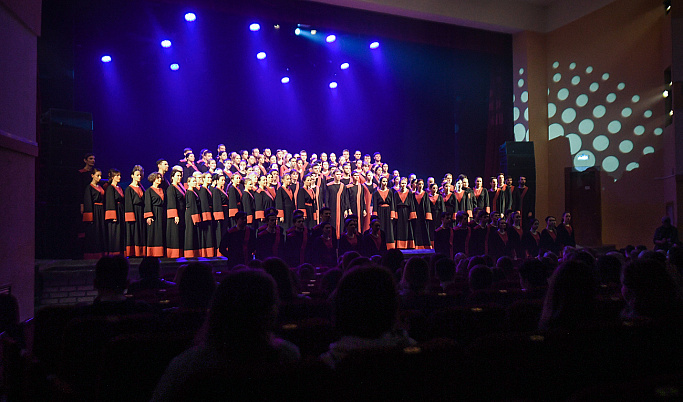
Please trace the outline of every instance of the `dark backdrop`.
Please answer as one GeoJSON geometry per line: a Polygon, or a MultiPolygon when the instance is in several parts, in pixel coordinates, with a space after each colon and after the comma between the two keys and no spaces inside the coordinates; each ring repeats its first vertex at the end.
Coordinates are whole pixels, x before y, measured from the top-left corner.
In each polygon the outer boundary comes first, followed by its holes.
{"type": "Polygon", "coordinates": [[[127,173],[134,164],[142,164],[148,172],[155,169],[154,162],[159,156],[176,163],[184,147],[215,149],[218,143],[225,143],[229,150],[258,147],[285,148],[294,153],[303,148],[312,153],[360,149],[364,154],[380,151],[391,169],[399,169],[402,175],[441,176],[446,172],[488,175],[496,173],[498,153],[490,151],[512,137],[511,37],[507,35],[300,1],[226,3],[206,0],[191,8],[178,1],[47,1],[43,2],[43,36],[39,44],[41,106],[45,110],[53,107],[92,112],[94,123],[94,150],[99,168],[116,167],[127,173]],[[319,34],[295,36],[293,32],[297,23],[310,25],[319,34]],[[198,20],[190,25],[182,17],[186,11],[196,12],[198,20]],[[327,33],[336,33],[338,40],[330,46],[323,41],[327,33]],[[251,32],[248,28],[251,22],[261,23],[261,32],[251,32]],[[162,38],[174,41],[170,50],[160,47],[162,38]],[[110,54],[114,62],[106,64],[99,62],[102,54],[110,54]],[[367,45],[376,39],[381,44],[378,50],[370,50],[367,45]],[[267,60],[256,60],[257,51],[267,51],[267,60]],[[335,91],[327,86],[333,79],[340,85],[335,91]],[[347,71],[338,69],[343,61],[352,65],[347,71]],[[279,81],[286,74],[292,81],[285,86],[279,81]],[[177,62],[181,68],[171,72],[169,64],[177,62]]]}

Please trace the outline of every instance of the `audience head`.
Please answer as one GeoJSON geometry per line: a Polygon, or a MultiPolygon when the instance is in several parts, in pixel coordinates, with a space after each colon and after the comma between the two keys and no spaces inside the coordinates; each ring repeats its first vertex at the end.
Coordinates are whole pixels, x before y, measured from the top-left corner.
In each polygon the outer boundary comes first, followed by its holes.
{"type": "Polygon", "coordinates": [[[621,275],[622,292],[627,304],[625,315],[630,318],[643,318],[658,319],[676,317],[681,315],[681,305],[677,285],[667,271],[665,264],[656,259],[637,259],[629,262],[623,267],[621,275]]]}
{"type": "Polygon", "coordinates": [[[561,329],[568,330],[575,329],[592,322],[594,318],[596,306],[597,283],[593,269],[580,261],[574,260],[564,262],[558,267],[550,278],[539,325],[540,329],[561,329]]]}
{"type": "Polygon", "coordinates": [[[277,290],[279,294],[280,300],[287,301],[294,300],[297,296],[295,287],[290,270],[285,262],[281,259],[274,257],[269,257],[263,263],[263,269],[274,279],[277,286],[277,290]]]}
{"type": "Polygon", "coordinates": [[[488,266],[482,265],[475,265],[469,272],[469,276],[468,280],[470,291],[491,289],[493,282],[493,274],[491,270],[488,266]]]}
{"type": "Polygon", "coordinates": [[[185,266],[178,280],[178,290],[180,294],[180,299],[182,307],[193,309],[208,309],[216,288],[216,282],[214,278],[212,268],[209,264],[202,262],[192,262],[185,266]]]}
{"type": "Polygon", "coordinates": [[[411,257],[406,263],[403,272],[403,285],[412,292],[419,293],[424,292],[429,281],[429,267],[427,262],[423,259],[419,257],[411,257]]]}
{"type": "Polygon", "coordinates": [[[95,276],[94,285],[100,294],[107,292],[119,294],[123,294],[128,285],[128,277],[129,265],[127,259],[121,256],[104,256],[98,261],[95,268],[95,276]]]}
{"type": "Polygon", "coordinates": [[[355,259],[361,256],[359,252],[353,251],[349,251],[345,253],[344,253],[342,257],[341,265],[340,267],[343,272],[346,272],[349,268],[350,263],[355,259]]]}
{"type": "Polygon", "coordinates": [[[518,269],[520,280],[520,286],[524,289],[529,289],[543,287],[547,286],[547,268],[539,259],[526,259],[518,269]]]}
{"type": "Polygon", "coordinates": [[[379,338],[385,333],[393,329],[397,319],[398,307],[397,288],[391,273],[383,267],[357,267],[347,272],[341,279],[335,292],[332,296],[334,308],[334,321],[339,334],[371,339],[379,338]]]}
{"type": "Polygon", "coordinates": [[[437,279],[442,283],[451,282],[454,280],[456,269],[456,265],[455,261],[447,258],[439,259],[435,264],[435,274],[437,279]]]}
{"type": "Polygon", "coordinates": [[[138,269],[140,278],[143,279],[154,279],[159,278],[160,272],[160,262],[159,258],[155,257],[144,257],[141,262],[138,269]]]}
{"type": "Polygon", "coordinates": [[[596,261],[596,267],[599,278],[601,284],[618,283],[620,282],[620,276],[622,264],[618,257],[614,255],[607,254],[607,255],[598,257],[596,261]]]}

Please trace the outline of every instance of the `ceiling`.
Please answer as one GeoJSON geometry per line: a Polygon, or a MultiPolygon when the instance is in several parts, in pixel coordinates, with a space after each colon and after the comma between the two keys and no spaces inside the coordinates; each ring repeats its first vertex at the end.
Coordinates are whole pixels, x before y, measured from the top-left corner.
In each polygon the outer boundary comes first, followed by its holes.
{"type": "Polygon", "coordinates": [[[452,24],[508,33],[515,33],[523,31],[532,31],[544,33],[549,32],[576,20],[616,0],[418,0],[306,0],[317,2],[389,14],[452,24]]]}

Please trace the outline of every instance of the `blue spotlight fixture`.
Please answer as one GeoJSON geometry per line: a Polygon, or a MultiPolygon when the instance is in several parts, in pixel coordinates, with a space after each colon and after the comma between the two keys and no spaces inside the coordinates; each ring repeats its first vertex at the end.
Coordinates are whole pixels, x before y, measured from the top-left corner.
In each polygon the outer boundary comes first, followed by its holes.
{"type": "Polygon", "coordinates": [[[290,82],[290,78],[285,76],[285,78],[284,76],[281,80],[281,82],[284,84],[286,84],[290,82]]]}
{"type": "Polygon", "coordinates": [[[375,42],[377,41],[370,43],[370,49],[375,49],[379,47],[379,42],[375,42]]]}
{"type": "Polygon", "coordinates": [[[180,64],[174,63],[170,65],[170,69],[174,71],[177,71],[179,69],[179,65],[180,64]]]}
{"type": "Polygon", "coordinates": [[[336,36],[334,35],[328,35],[326,38],[326,42],[331,43],[335,42],[336,40],[336,36]]]}
{"type": "Polygon", "coordinates": [[[350,67],[349,63],[345,62],[346,63],[342,63],[340,67],[343,70],[348,69],[350,67]]]}
{"type": "Polygon", "coordinates": [[[298,36],[299,34],[300,36],[301,30],[300,28],[296,28],[294,32],[296,33],[294,34],[298,36]]]}
{"type": "Polygon", "coordinates": [[[171,41],[166,39],[166,40],[161,41],[161,46],[165,48],[170,48],[172,45],[171,41]]]}
{"type": "Polygon", "coordinates": [[[257,55],[257,59],[262,60],[266,58],[266,53],[264,52],[259,52],[257,55]]]}
{"type": "Polygon", "coordinates": [[[190,12],[188,13],[186,13],[184,17],[187,22],[193,22],[196,20],[196,16],[194,13],[190,12]]]}
{"type": "Polygon", "coordinates": [[[333,89],[337,88],[338,85],[336,81],[335,83],[334,81],[330,83],[329,86],[332,90],[333,89]]]}
{"type": "Polygon", "coordinates": [[[112,61],[112,59],[110,55],[104,55],[101,57],[101,61],[104,63],[108,63],[112,61]]]}
{"type": "Polygon", "coordinates": [[[312,31],[311,29],[311,35],[315,35],[317,34],[317,30],[313,29],[312,31]]]}
{"type": "Polygon", "coordinates": [[[252,23],[251,25],[250,23],[249,29],[254,32],[259,31],[261,27],[260,26],[258,23],[252,23]]]}

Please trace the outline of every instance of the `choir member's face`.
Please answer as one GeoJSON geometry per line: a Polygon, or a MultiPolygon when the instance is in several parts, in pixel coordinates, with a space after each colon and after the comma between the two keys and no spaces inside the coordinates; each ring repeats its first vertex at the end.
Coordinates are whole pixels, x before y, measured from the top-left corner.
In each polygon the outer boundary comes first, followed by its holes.
{"type": "Polygon", "coordinates": [[[549,217],[547,221],[546,222],[548,228],[550,229],[554,229],[556,225],[556,218],[554,217],[549,217]]]}
{"type": "Polygon", "coordinates": [[[394,170],[392,174],[393,174],[394,177],[396,177],[400,176],[400,174],[398,170],[394,170]]]}
{"type": "Polygon", "coordinates": [[[500,218],[498,221],[498,227],[500,231],[503,231],[507,229],[507,223],[504,219],[500,218]]]}
{"type": "Polygon", "coordinates": [[[321,171],[320,165],[314,165],[312,169],[312,171],[316,174],[320,174],[320,170],[321,171]]]}
{"type": "Polygon", "coordinates": [[[326,222],[330,220],[331,218],[331,212],[330,210],[326,210],[321,213],[321,220],[322,222],[326,222]]]}
{"type": "Polygon", "coordinates": [[[284,175],[282,178],[283,185],[286,186],[287,186],[291,184],[291,179],[290,175],[284,175]]]}
{"type": "Polygon", "coordinates": [[[438,190],[438,185],[435,183],[433,183],[430,188],[430,189],[432,193],[432,194],[436,194],[438,190]]]}
{"type": "Polygon", "coordinates": [[[172,181],[176,184],[181,182],[182,178],[182,171],[177,170],[173,173],[172,177],[172,181]]]}
{"type": "Polygon", "coordinates": [[[256,157],[258,157],[260,154],[260,150],[258,148],[254,148],[252,151],[252,155],[256,157]]]}
{"type": "Polygon", "coordinates": [[[393,182],[394,186],[399,186],[400,184],[400,177],[396,176],[394,176],[393,182]]]}
{"type": "Polygon", "coordinates": [[[522,218],[520,214],[515,214],[514,221],[515,226],[521,226],[521,224],[522,218]]]}
{"type": "Polygon", "coordinates": [[[252,166],[256,164],[256,158],[252,155],[248,157],[248,161],[249,165],[253,165],[252,166]]]}
{"type": "Polygon", "coordinates": [[[237,187],[240,183],[241,179],[241,176],[237,174],[233,174],[232,178],[232,182],[233,186],[237,187]]]}
{"type": "Polygon", "coordinates": [[[497,212],[495,212],[495,213],[491,215],[491,222],[495,224],[495,222],[496,224],[501,217],[501,214],[497,212]]]}
{"type": "Polygon", "coordinates": [[[349,152],[347,149],[345,152],[344,150],[342,155],[347,161],[349,157],[349,152]]]}
{"type": "Polygon", "coordinates": [[[380,180],[380,184],[382,188],[386,188],[388,184],[388,179],[386,177],[382,177],[381,182],[380,180]]]}
{"type": "Polygon", "coordinates": [[[223,162],[227,160],[227,152],[224,151],[219,153],[219,159],[222,163],[223,162]]]}
{"type": "Polygon", "coordinates": [[[195,157],[193,153],[189,153],[186,157],[187,161],[189,162],[193,162],[195,161],[195,157]]]}
{"type": "Polygon", "coordinates": [[[384,164],[382,165],[383,173],[388,173],[389,168],[388,164],[384,164]]]}
{"type": "Polygon", "coordinates": [[[243,160],[241,160],[239,164],[239,170],[242,171],[246,170],[246,162],[243,160]]]}
{"type": "Polygon", "coordinates": [[[266,176],[261,176],[258,181],[259,187],[264,188],[267,186],[267,182],[268,180],[266,176]]]}
{"type": "Polygon", "coordinates": [[[168,171],[169,167],[169,165],[167,161],[161,161],[158,166],[160,172],[165,173],[168,171]]]}
{"type": "Polygon", "coordinates": [[[403,192],[406,189],[407,185],[407,181],[406,179],[402,179],[400,182],[400,188],[403,192]]]}
{"type": "Polygon", "coordinates": [[[377,221],[374,221],[371,226],[373,232],[375,232],[375,233],[379,232],[381,224],[377,221]]]}
{"type": "Polygon", "coordinates": [[[462,180],[457,180],[455,184],[455,191],[459,192],[462,188],[463,184],[462,180]]]}
{"type": "Polygon", "coordinates": [[[497,188],[497,180],[496,178],[492,178],[490,184],[492,189],[493,188],[497,188]]]}
{"type": "Polygon", "coordinates": [[[325,160],[325,161],[322,162],[322,167],[324,171],[328,171],[329,169],[329,162],[325,160]]]}
{"type": "Polygon", "coordinates": [[[366,163],[370,164],[372,160],[371,161],[371,157],[370,155],[366,155],[365,157],[364,155],[363,161],[364,159],[364,163],[366,163]]]}
{"type": "Polygon", "coordinates": [[[230,169],[232,167],[232,163],[233,164],[231,159],[226,159],[224,162],[224,164],[226,168],[226,170],[230,169]]]}
{"type": "Polygon", "coordinates": [[[213,156],[211,152],[206,152],[203,156],[204,160],[205,160],[209,161],[208,160],[212,159],[213,156]]]}
{"type": "Polygon", "coordinates": [[[354,154],[355,159],[357,160],[361,159],[362,155],[363,154],[359,151],[356,151],[354,154]]]}
{"type": "Polygon", "coordinates": [[[540,225],[539,221],[536,218],[533,222],[531,227],[533,231],[537,231],[540,225]]]}
{"type": "Polygon", "coordinates": [[[192,189],[196,187],[197,182],[195,177],[194,176],[190,176],[187,181],[188,187],[190,189],[192,189]]]}
{"type": "Polygon", "coordinates": [[[95,165],[95,156],[93,155],[91,155],[87,157],[89,158],[85,158],[84,161],[87,166],[92,167],[95,165]]]}
{"type": "Polygon", "coordinates": [[[343,168],[345,174],[348,175],[350,174],[351,170],[351,169],[350,165],[346,164],[345,164],[343,168]]]}
{"type": "MultiPolygon", "coordinates": [[[[203,178],[203,184],[205,187],[209,187],[211,185],[212,181],[212,179],[211,175],[204,175],[203,178]]],[[[161,180],[160,178],[159,180],[161,180]]]]}
{"type": "Polygon", "coordinates": [[[356,169],[362,169],[363,164],[362,160],[357,160],[355,164],[356,165],[356,169]]]}
{"type": "Polygon", "coordinates": [[[335,162],[336,162],[337,158],[335,153],[330,153],[329,157],[330,161],[335,162]]]}
{"type": "Polygon", "coordinates": [[[422,180],[418,180],[416,186],[416,188],[418,192],[422,192],[424,188],[424,181],[422,180]]]}
{"type": "Polygon", "coordinates": [[[226,180],[225,176],[224,175],[220,175],[222,176],[219,176],[217,182],[219,187],[222,188],[224,187],[226,180]]]}
{"type": "Polygon", "coordinates": [[[366,174],[366,178],[369,184],[371,184],[374,178],[374,174],[370,171],[369,170],[366,174]]]}
{"type": "Polygon", "coordinates": [[[277,217],[275,216],[269,216],[267,222],[268,227],[271,229],[275,228],[275,227],[277,223],[277,217]]]}
{"type": "Polygon", "coordinates": [[[342,173],[338,170],[337,169],[334,173],[334,178],[336,182],[338,182],[340,181],[342,177],[342,173]]]}
{"type": "Polygon", "coordinates": [[[222,154],[224,152],[226,152],[226,147],[223,145],[222,145],[218,147],[218,152],[222,154]]]}
{"type": "Polygon", "coordinates": [[[469,182],[468,178],[463,178],[462,181],[462,187],[464,188],[468,188],[469,186],[469,182]]]}
{"type": "Polygon", "coordinates": [[[570,224],[571,222],[571,214],[567,212],[563,216],[563,223],[566,224],[570,224]]]}
{"type": "Polygon", "coordinates": [[[308,188],[310,188],[312,184],[312,180],[311,176],[307,176],[304,180],[304,186],[308,188]]]}
{"type": "Polygon", "coordinates": [[[511,186],[513,185],[513,181],[512,177],[508,177],[506,180],[506,184],[507,186],[511,186]]]}
{"type": "Polygon", "coordinates": [[[241,159],[245,160],[248,159],[249,155],[248,151],[244,150],[241,155],[241,159]]]}
{"type": "Polygon", "coordinates": [[[526,186],[526,178],[523,176],[519,178],[519,182],[518,182],[520,187],[522,187],[526,186]]]}
{"type": "Polygon", "coordinates": [[[328,160],[328,157],[326,153],[321,153],[320,158],[320,160],[324,162],[328,160]]]}
{"type": "Polygon", "coordinates": [[[301,151],[300,154],[301,159],[304,161],[308,160],[307,159],[307,155],[306,151],[301,151]]]}
{"type": "Polygon", "coordinates": [[[272,156],[269,158],[269,162],[272,164],[277,164],[277,158],[276,156],[272,156]]]}
{"type": "Polygon", "coordinates": [[[266,157],[268,157],[272,156],[272,153],[270,149],[266,148],[263,153],[266,157]]]}
{"type": "Polygon", "coordinates": [[[498,185],[502,186],[505,182],[505,178],[504,175],[499,175],[497,181],[498,185]]]}
{"type": "Polygon", "coordinates": [[[113,185],[116,185],[120,182],[121,178],[120,174],[117,174],[113,176],[111,180],[113,185]]]}
{"type": "Polygon", "coordinates": [[[452,183],[453,179],[452,175],[451,174],[447,174],[445,177],[446,182],[450,184],[452,183]]]}
{"type": "Polygon", "coordinates": [[[357,184],[360,182],[360,176],[358,172],[355,172],[352,177],[353,177],[353,181],[356,185],[357,184]]]}
{"type": "Polygon", "coordinates": [[[209,163],[209,168],[213,170],[215,170],[217,166],[217,162],[216,161],[212,159],[209,163]]]}
{"type": "Polygon", "coordinates": [[[451,226],[452,224],[452,218],[451,214],[445,214],[443,218],[442,219],[442,225],[445,227],[451,226]]]}
{"type": "Polygon", "coordinates": [[[291,179],[292,183],[294,183],[298,182],[298,173],[294,171],[291,175],[291,179]]]}
{"type": "Polygon", "coordinates": [[[490,219],[490,215],[489,214],[485,214],[483,215],[482,216],[481,221],[480,221],[482,225],[487,225],[490,219]]]}
{"type": "Polygon", "coordinates": [[[297,217],[295,220],[294,224],[295,228],[300,229],[302,229],[303,228],[304,220],[302,217],[297,217]]]}
{"type": "Polygon", "coordinates": [[[242,159],[240,155],[235,154],[233,163],[237,165],[238,167],[241,160],[242,159]]]}
{"type": "Polygon", "coordinates": [[[132,173],[131,177],[133,181],[133,182],[137,183],[140,182],[141,178],[142,175],[140,171],[137,170],[132,173]]]}
{"type": "Polygon", "coordinates": [[[483,181],[481,177],[479,177],[475,179],[475,188],[479,189],[480,188],[482,187],[483,183],[483,181]]]}
{"type": "Polygon", "coordinates": [[[381,154],[378,153],[374,155],[374,159],[376,163],[381,161],[381,154]]]}
{"type": "Polygon", "coordinates": [[[350,233],[356,233],[357,231],[357,224],[355,220],[351,220],[348,225],[347,230],[350,233]]]}

